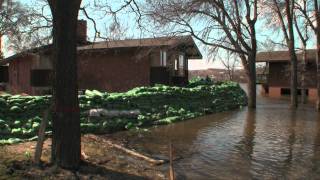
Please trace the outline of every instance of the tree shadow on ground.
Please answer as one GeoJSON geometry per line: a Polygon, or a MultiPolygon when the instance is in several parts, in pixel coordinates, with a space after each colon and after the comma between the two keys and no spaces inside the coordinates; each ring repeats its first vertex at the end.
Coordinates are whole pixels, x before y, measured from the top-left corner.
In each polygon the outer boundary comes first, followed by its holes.
{"type": "Polygon", "coordinates": [[[137,176],[135,175],[122,172],[118,172],[108,169],[103,166],[99,165],[89,162],[83,162],[79,170],[79,173],[82,175],[87,175],[89,176],[94,175],[98,175],[104,178],[110,179],[114,180],[113,179],[117,180],[120,179],[128,180],[126,179],[135,180],[140,180],[149,179],[141,176],[137,176]]]}
{"type": "Polygon", "coordinates": [[[125,180],[129,179],[132,180],[144,180],[148,178],[131,174],[124,172],[119,172],[112,170],[106,168],[106,167],[102,166],[89,162],[82,162],[79,170],[75,171],[64,170],[48,164],[44,164],[40,167],[36,166],[30,161],[13,161],[8,164],[7,163],[6,168],[7,168],[6,177],[12,177],[24,179],[41,179],[45,178],[48,179],[97,179],[120,180],[125,180]]]}

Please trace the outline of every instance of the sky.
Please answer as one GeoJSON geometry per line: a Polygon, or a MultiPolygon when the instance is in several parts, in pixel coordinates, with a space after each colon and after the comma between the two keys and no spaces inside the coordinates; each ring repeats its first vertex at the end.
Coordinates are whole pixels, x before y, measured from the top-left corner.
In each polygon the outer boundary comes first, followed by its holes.
{"type": "MultiPolygon", "coordinates": [[[[116,15],[124,32],[120,38],[126,37],[127,38],[151,37],[155,35],[153,34],[142,30],[137,27],[136,18],[137,16],[130,11],[130,9],[125,9],[116,15]]],[[[97,25],[97,29],[101,32],[102,36],[106,37],[110,37],[113,35],[110,31],[110,22],[113,22],[113,17],[109,14],[105,15],[104,11],[100,11],[89,7],[92,7],[93,0],[83,0],[81,6],[86,8],[89,15],[96,21],[97,25]]],[[[189,60],[189,68],[192,70],[200,69],[217,68],[224,68],[223,64],[217,58],[213,58],[209,56],[204,45],[197,41],[196,42],[204,58],[201,60],[189,60]]],[[[264,24],[265,22],[258,21],[256,28],[257,28],[257,38],[259,42],[259,50],[263,50],[268,49],[273,47],[267,47],[264,43],[268,37],[273,40],[278,41],[283,38],[280,32],[276,33],[269,27],[264,24]]],[[[93,26],[93,22],[87,19],[80,10],[79,19],[83,19],[87,20],[88,26],[88,37],[92,42],[95,32],[93,26]]],[[[125,1],[123,0],[96,0],[100,1],[108,2],[113,10],[115,10],[122,6],[125,1]]],[[[35,8],[35,4],[40,0],[17,0],[28,5],[35,8]]],[[[45,14],[50,14],[50,10],[48,6],[44,10],[45,14]]],[[[37,7],[40,11],[41,6],[37,7]]],[[[119,38],[118,36],[113,38],[119,38]]]]}
{"type": "MultiPolygon", "coordinates": [[[[153,34],[151,35],[146,32],[142,32],[137,26],[136,22],[134,18],[135,16],[126,9],[123,11],[117,14],[117,17],[123,29],[126,29],[126,33],[124,33],[124,36],[137,38],[137,36],[143,36],[147,37],[149,36],[153,36],[153,34]]],[[[105,23],[112,21],[111,17],[106,19],[103,12],[95,12],[95,10],[90,8],[92,5],[92,1],[88,0],[83,0],[81,7],[86,7],[88,13],[90,17],[94,18],[97,24],[97,29],[102,32],[102,36],[106,37],[111,34],[106,35],[107,33],[109,24],[105,23]]],[[[189,60],[189,70],[195,70],[213,68],[225,68],[219,61],[212,61],[212,59],[207,58],[205,54],[206,54],[203,48],[199,42],[196,42],[199,44],[199,48],[204,57],[202,60],[189,60]]],[[[87,30],[89,40],[93,41],[94,39],[95,31],[93,27],[94,26],[93,22],[87,19],[81,11],[80,11],[79,15],[79,19],[83,19],[87,20],[88,29],[87,30]]],[[[111,3],[113,10],[117,9],[123,4],[124,0],[116,0],[111,3]]],[[[37,4],[37,0],[19,0],[20,2],[28,5],[33,6],[37,4]]],[[[6,57],[14,54],[14,52],[5,50],[4,49],[6,57]]],[[[50,10],[49,7],[45,7],[45,14],[50,14],[50,10]]],[[[40,11],[41,6],[38,5],[40,11]]]]}
{"type": "Polygon", "coordinates": [[[223,69],[225,68],[220,61],[208,61],[203,59],[201,60],[190,60],[188,61],[189,65],[189,70],[203,70],[213,68],[223,69]]]}

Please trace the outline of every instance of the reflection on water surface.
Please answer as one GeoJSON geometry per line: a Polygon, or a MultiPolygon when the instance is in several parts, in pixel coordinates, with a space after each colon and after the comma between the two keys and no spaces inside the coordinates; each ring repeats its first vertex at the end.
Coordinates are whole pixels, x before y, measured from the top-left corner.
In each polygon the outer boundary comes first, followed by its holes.
{"type": "Polygon", "coordinates": [[[173,142],[177,159],[175,162],[175,169],[179,179],[252,179],[272,179],[276,178],[287,179],[320,179],[320,120],[319,115],[310,104],[295,110],[288,109],[288,101],[284,100],[273,100],[260,97],[258,106],[256,110],[250,111],[245,108],[237,111],[220,113],[171,125],[151,128],[149,132],[134,133],[126,132],[115,134],[116,138],[127,138],[130,147],[149,154],[156,157],[167,157],[169,140],[173,142]]]}

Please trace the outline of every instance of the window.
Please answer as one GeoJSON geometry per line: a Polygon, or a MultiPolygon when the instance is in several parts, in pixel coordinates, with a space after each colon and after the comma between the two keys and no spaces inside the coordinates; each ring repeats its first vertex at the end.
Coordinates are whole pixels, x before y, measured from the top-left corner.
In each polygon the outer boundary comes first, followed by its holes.
{"type": "Polygon", "coordinates": [[[184,55],[179,55],[179,69],[184,69],[184,55]]]}
{"type": "Polygon", "coordinates": [[[0,66],[0,83],[7,83],[9,79],[8,66],[0,66]]]}
{"type": "Polygon", "coordinates": [[[175,59],[175,65],[174,63],[175,67],[174,65],[176,71],[177,69],[178,71],[178,61],[179,60],[175,59]]]}
{"type": "Polygon", "coordinates": [[[31,70],[31,86],[36,87],[47,87],[51,85],[52,78],[51,80],[52,72],[52,70],[48,69],[38,69],[36,70],[31,70]]]}
{"type": "Polygon", "coordinates": [[[184,59],[184,55],[179,55],[179,68],[178,66],[179,70],[178,69],[179,73],[178,72],[179,76],[184,76],[185,75],[185,71],[184,64],[185,64],[184,59]]]}
{"type": "MultiPolygon", "coordinates": [[[[281,88],[281,95],[290,95],[291,93],[291,92],[290,88],[281,88]]],[[[301,95],[301,89],[297,89],[297,95],[301,95]]],[[[308,97],[309,92],[308,88],[307,90],[306,88],[306,94],[308,97]]]]}
{"type": "Polygon", "coordinates": [[[163,50],[161,50],[160,53],[160,66],[166,66],[167,64],[167,52],[163,50]]]}

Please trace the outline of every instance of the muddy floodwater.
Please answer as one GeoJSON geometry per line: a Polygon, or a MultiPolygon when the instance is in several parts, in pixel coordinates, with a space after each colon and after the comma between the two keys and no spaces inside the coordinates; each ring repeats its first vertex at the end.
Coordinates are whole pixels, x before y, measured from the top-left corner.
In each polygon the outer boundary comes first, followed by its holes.
{"type": "MultiPolygon", "coordinates": [[[[166,126],[153,127],[146,132],[122,132],[114,134],[114,138],[121,139],[126,142],[128,147],[135,149],[140,152],[143,152],[151,156],[165,159],[168,158],[168,147],[170,140],[173,144],[174,148],[174,168],[178,179],[292,179],[320,179],[320,115],[316,112],[311,104],[304,105],[297,110],[290,110],[288,99],[272,99],[259,97],[256,111],[250,111],[245,108],[236,111],[220,113],[166,126]]],[[[164,173],[169,168],[165,165],[161,167],[164,173]]]]}

